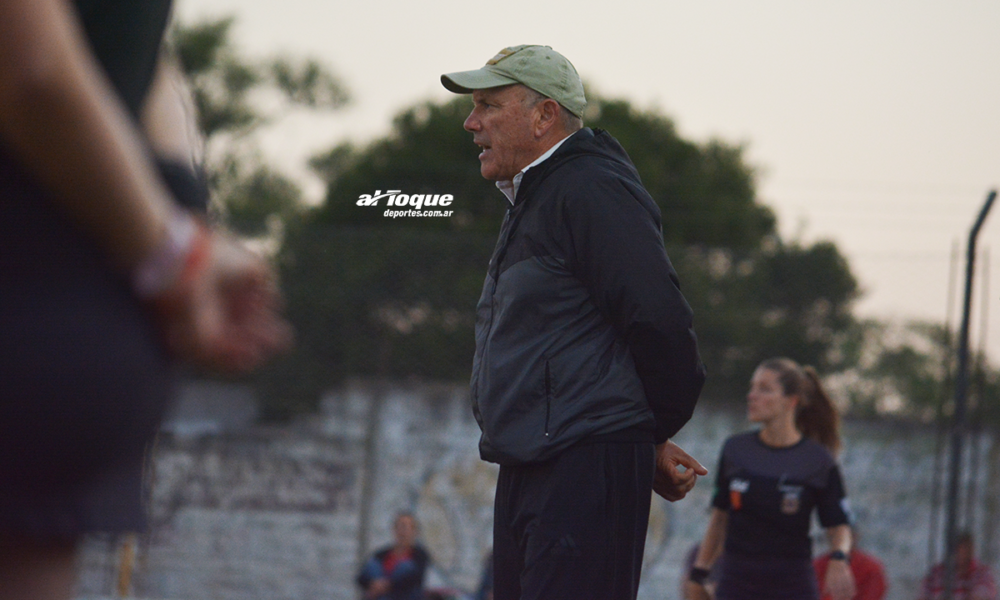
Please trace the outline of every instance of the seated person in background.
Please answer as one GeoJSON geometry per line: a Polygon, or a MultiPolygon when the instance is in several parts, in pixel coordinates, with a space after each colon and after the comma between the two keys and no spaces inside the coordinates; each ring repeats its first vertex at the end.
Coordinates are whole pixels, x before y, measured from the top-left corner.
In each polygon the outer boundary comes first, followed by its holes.
{"type": "Polygon", "coordinates": [[[428,552],[416,540],[418,533],[418,527],[414,516],[406,511],[397,515],[394,524],[395,544],[379,550],[366,562],[356,579],[358,584],[364,591],[364,597],[369,600],[419,600],[423,597],[425,572],[430,561],[428,552]]]}
{"type": "MultiPolygon", "coordinates": [[[[998,594],[994,578],[989,568],[974,558],[974,540],[970,531],[964,531],[957,534],[955,549],[955,571],[950,600],[998,600],[998,594]]],[[[933,567],[924,579],[919,600],[937,600],[945,598],[946,563],[942,562],[933,567]]]]}

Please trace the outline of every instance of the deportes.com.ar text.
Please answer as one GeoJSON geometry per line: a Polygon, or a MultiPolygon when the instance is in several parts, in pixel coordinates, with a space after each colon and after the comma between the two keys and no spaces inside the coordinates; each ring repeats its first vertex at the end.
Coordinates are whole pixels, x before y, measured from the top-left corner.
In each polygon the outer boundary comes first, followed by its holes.
{"type": "Polygon", "coordinates": [[[454,211],[450,210],[416,210],[412,209],[402,210],[397,210],[387,209],[384,213],[385,217],[395,218],[400,217],[451,217],[454,211]]]}

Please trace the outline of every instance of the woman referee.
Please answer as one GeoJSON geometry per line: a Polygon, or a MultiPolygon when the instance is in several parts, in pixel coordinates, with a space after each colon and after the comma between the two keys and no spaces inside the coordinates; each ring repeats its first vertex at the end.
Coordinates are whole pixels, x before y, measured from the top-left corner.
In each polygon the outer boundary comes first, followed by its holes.
{"type": "Polygon", "coordinates": [[[747,398],[749,421],[763,425],[761,429],[732,436],[725,442],[718,468],[710,520],[684,591],[688,600],[703,600],[711,597],[703,584],[716,559],[721,560],[721,572],[715,594],[716,600],[755,600],[759,599],[816,600],[820,595],[811,561],[810,520],[814,508],[826,530],[832,552],[824,591],[837,600],[850,600],[856,590],[848,562],[851,543],[848,509],[841,474],[833,456],[840,447],[838,413],[822,387],[815,371],[784,357],[765,360],[754,372],[747,398]]]}

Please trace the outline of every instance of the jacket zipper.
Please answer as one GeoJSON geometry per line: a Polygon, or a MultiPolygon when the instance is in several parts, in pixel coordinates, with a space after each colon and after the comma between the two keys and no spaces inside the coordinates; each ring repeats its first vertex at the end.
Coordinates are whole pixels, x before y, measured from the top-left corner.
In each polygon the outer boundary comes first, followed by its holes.
{"type": "MultiPolygon", "coordinates": [[[[500,258],[509,240],[509,229],[505,232],[503,228],[509,224],[511,216],[511,212],[509,208],[504,217],[504,221],[501,227],[501,231],[499,235],[503,237],[504,243],[495,252],[488,265],[488,274],[493,277],[493,283],[489,298],[490,304],[490,313],[489,324],[483,341],[484,346],[488,344],[488,340],[492,331],[495,317],[495,296],[498,284],[500,258]],[[496,269],[494,273],[494,264],[496,264],[496,269]]],[[[475,372],[476,385],[474,391],[474,401],[478,407],[478,387],[479,371],[475,372]]],[[[484,364],[481,363],[479,369],[482,370],[484,364]]]]}
{"type": "Polygon", "coordinates": [[[546,359],[545,366],[545,380],[546,402],[546,407],[545,428],[544,433],[545,437],[549,437],[549,426],[551,406],[551,379],[549,362],[546,359]]]}

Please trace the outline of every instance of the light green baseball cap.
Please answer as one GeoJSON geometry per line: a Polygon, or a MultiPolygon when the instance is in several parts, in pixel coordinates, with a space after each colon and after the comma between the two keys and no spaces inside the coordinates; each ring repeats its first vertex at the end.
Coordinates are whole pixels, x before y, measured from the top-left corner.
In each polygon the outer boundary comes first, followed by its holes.
{"type": "Polygon", "coordinates": [[[552,99],[580,118],[587,104],[581,79],[570,61],[550,47],[539,45],[519,45],[502,49],[480,69],[441,75],[441,81],[445,88],[455,93],[467,94],[479,89],[484,89],[520,83],[552,99]]]}

